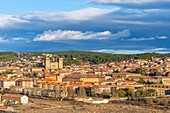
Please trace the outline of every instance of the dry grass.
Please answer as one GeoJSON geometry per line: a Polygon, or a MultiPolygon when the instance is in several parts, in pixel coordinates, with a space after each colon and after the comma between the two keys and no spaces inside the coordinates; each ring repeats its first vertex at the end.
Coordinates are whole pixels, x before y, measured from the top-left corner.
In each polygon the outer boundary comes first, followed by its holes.
{"type": "Polygon", "coordinates": [[[14,107],[15,110],[20,113],[161,113],[170,112],[169,110],[157,109],[146,107],[137,106],[125,104],[111,104],[113,103],[107,104],[94,105],[92,104],[86,104],[78,102],[68,101],[61,101],[63,102],[52,100],[34,99],[30,99],[33,103],[25,105],[19,105],[14,107]]]}

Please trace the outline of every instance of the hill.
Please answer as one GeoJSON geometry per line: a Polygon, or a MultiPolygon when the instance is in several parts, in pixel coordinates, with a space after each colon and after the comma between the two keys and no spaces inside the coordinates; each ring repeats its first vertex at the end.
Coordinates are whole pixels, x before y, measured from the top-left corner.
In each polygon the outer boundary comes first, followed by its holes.
{"type": "MultiPolygon", "coordinates": [[[[134,54],[118,54],[100,53],[96,52],[78,51],[73,50],[69,51],[65,51],[53,52],[49,52],[47,53],[52,54],[65,58],[64,63],[65,65],[76,64],[87,63],[87,62],[92,64],[96,64],[110,62],[119,62],[124,60],[139,59],[151,59],[152,57],[157,58],[155,57],[160,57],[164,58],[166,57],[170,57],[170,54],[166,54],[152,53],[134,54]]],[[[15,60],[17,59],[17,53],[11,52],[1,52],[0,55],[0,61],[4,61],[15,60]]],[[[42,55],[43,52],[31,52],[33,53],[25,54],[24,55],[24,56],[28,56],[29,59],[31,56],[35,56],[42,55]]]]}
{"type": "Polygon", "coordinates": [[[155,57],[160,57],[164,58],[166,57],[170,57],[170,54],[166,54],[152,53],[135,54],[117,54],[101,53],[94,52],[78,51],[64,51],[62,52],[55,52],[51,53],[59,56],[65,58],[65,63],[66,65],[73,64],[80,64],[82,62],[88,62],[94,64],[96,64],[108,62],[119,62],[124,60],[139,59],[151,59],[152,57],[157,58],[155,57]]]}
{"type": "Polygon", "coordinates": [[[16,60],[18,57],[17,53],[11,52],[0,52],[0,62],[7,61],[16,60]]]}

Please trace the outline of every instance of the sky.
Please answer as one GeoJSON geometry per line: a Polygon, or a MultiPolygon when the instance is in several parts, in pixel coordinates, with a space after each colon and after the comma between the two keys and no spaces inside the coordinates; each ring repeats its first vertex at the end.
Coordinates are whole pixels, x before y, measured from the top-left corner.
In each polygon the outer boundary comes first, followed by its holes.
{"type": "Polygon", "coordinates": [[[169,53],[170,51],[170,6],[170,0],[49,0],[6,0],[0,0],[0,52],[8,51],[19,52],[51,52],[55,51],[78,50],[97,52],[109,53],[116,54],[125,54],[144,53],[148,52],[169,53]]]}

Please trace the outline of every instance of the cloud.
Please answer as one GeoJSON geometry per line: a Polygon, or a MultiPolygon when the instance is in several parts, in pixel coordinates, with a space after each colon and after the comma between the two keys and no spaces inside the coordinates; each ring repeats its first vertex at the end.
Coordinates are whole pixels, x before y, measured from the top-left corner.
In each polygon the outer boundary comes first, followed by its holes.
{"type": "Polygon", "coordinates": [[[118,33],[113,34],[109,31],[97,32],[84,32],[84,33],[80,31],[68,30],[60,30],[54,31],[48,30],[50,31],[44,31],[44,33],[42,34],[37,35],[33,40],[36,41],[50,41],[65,40],[88,40],[92,39],[99,40],[114,39],[118,39],[122,37],[128,37],[130,36],[130,32],[129,30],[125,30],[117,32],[118,33]]]}
{"type": "Polygon", "coordinates": [[[170,49],[164,48],[153,48],[155,49],[151,49],[151,51],[159,51],[168,50],[170,49]]]}
{"type": "Polygon", "coordinates": [[[39,20],[47,21],[50,22],[61,21],[65,20],[76,21],[80,21],[89,20],[93,18],[97,18],[96,17],[110,13],[119,9],[120,8],[106,9],[102,9],[90,7],[87,8],[78,10],[67,12],[51,12],[53,13],[45,12],[34,12],[26,13],[22,15],[21,15],[23,19],[30,20],[34,19],[39,20]]]}
{"type": "Polygon", "coordinates": [[[156,37],[142,38],[132,38],[127,40],[134,41],[144,41],[155,40],[159,39],[160,40],[167,39],[169,37],[165,36],[156,36],[156,37]]]}
{"type": "Polygon", "coordinates": [[[107,49],[95,50],[91,50],[89,51],[96,52],[104,53],[119,54],[134,54],[149,53],[153,52],[160,53],[166,53],[170,52],[170,50],[166,48],[154,48],[152,49],[135,50],[124,50],[120,49],[116,50],[112,49],[107,49]]]}
{"type": "Polygon", "coordinates": [[[169,22],[170,18],[168,15],[170,14],[170,10],[168,9],[141,9],[123,8],[119,8],[115,7],[111,9],[106,9],[89,7],[83,9],[65,12],[28,12],[20,14],[8,15],[1,15],[0,18],[1,23],[0,24],[0,29],[9,29],[18,28],[13,30],[30,30],[30,32],[39,31],[43,31],[51,29],[70,29],[86,31],[84,29],[87,31],[93,31],[95,28],[104,30],[110,28],[108,27],[115,26],[111,28],[113,31],[123,29],[134,29],[138,31],[139,27],[146,26],[152,27],[159,26],[168,27],[170,26],[169,22]]]}
{"type": "Polygon", "coordinates": [[[0,14],[0,28],[6,28],[17,25],[18,24],[29,23],[29,21],[27,20],[25,20],[13,15],[4,15],[0,14]]]}
{"type": "Polygon", "coordinates": [[[123,6],[127,7],[140,8],[164,8],[168,6],[169,4],[170,6],[170,0],[92,0],[88,2],[86,2],[92,4],[107,5],[112,5],[123,6]]]}
{"type": "MultiPolygon", "coordinates": [[[[115,3],[126,4],[133,4],[131,3],[135,4],[139,4],[150,3],[158,2],[161,0],[159,0],[94,0],[90,2],[93,2],[101,4],[111,4],[115,3]]],[[[170,0],[162,0],[164,2],[170,2],[170,0]]]]}
{"type": "Polygon", "coordinates": [[[107,9],[102,9],[98,8],[88,7],[83,9],[66,12],[43,12],[39,11],[35,12],[30,12],[26,13],[9,15],[5,14],[0,14],[0,29],[13,28],[19,28],[17,27],[25,28],[25,26],[30,28],[34,25],[42,26],[41,25],[47,26],[47,24],[52,24],[50,23],[51,21],[54,26],[53,22],[59,22],[68,21],[72,23],[73,22],[85,21],[90,20],[94,18],[96,18],[103,15],[110,13],[114,11],[119,10],[119,8],[107,9]]]}
{"type": "Polygon", "coordinates": [[[111,22],[119,24],[125,24],[138,25],[160,25],[165,23],[162,22],[153,22],[155,21],[151,22],[144,21],[130,20],[114,20],[111,22]]]}
{"type": "Polygon", "coordinates": [[[167,39],[169,37],[165,36],[158,36],[155,38],[160,39],[167,39]]]}
{"type": "Polygon", "coordinates": [[[7,42],[9,42],[9,40],[7,39],[2,38],[4,37],[0,37],[0,43],[7,42]]]}
{"type": "Polygon", "coordinates": [[[115,39],[117,39],[125,37],[129,37],[131,34],[130,35],[130,30],[125,30],[121,31],[117,32],[119,33],[114,34],[113,33],[111,37],[115,39]]]}
{"type": "Polygon", "coordinates": [[[73,49],[79,48],[88,50],[91,49],[111,48],[118,49],[123,49],[130,45],[136,46],[127,49],[139,48],[137,49],[152,47],[169,47],[169,40],[170,32],[169,34],[170,24],[170,9],[139,9],[127,8],[121,7],[123,8],[104,9],[96,8],[86,8],[74,11],[64,12],[33,12],[18,14],[10,15],[6,15],[6,19],[5,17],[0,24],[4,24],[5,19],[8,21],[4,26],[5,27],[0,27],[0,36],[4,36],[3,40],[9,38],[8,41],[11,42],[8,46],[0,44],[1,48],[9,48],[9,46],[13,49],[16,49],[21,48],[27,44],[27,49],[35,48],[34,47],[38,48],[38,46],[48,42],[49,44],[45,46],[47,50],[58,50],[63,48],[68,50],[73,49]],[[68,43],[65,47],[59,48],[58,47],[54,48],[54,45],[58,44],[59,42],[68,43]],[[21,41],[23,39],[10,39],[13,37],[23,37],[29,40],[21,41]],[[141,43],[142,40],[148,40],[144,42],[146,43],[141,43]],[[15,18],[12,22],[10,18],[15,18]],[[52,46],[51,45],[52,43],[56,43],[52,46]],[[126,36],[128,38],[122,38],[126,36]],[[64,41],[58,41],[63,39],[64,41]],[[78,39],[80,41],[74,41],[78,39]],[[148,41],[150,40],[156,40],[154,41],[148,41]],[[39,42],[41,41],[47,41],[45,42],[39,42]],[[31,43],[25,43],[29,41],[31,43]],[[162,39],[161,42],[160,44],[160,39],[162,39]],[[60,31],[57,29],[62,29],[60,31]],[[70,40],[66,42],[65,40],[70,40]],[[22,47],[20,45],[23,43],[22,47]],[[70,15],[74,15],[73,17],[70,15]],[[133,41],[131,41],[131,37],[133,41]],[[125,40],[118,40],[123,39],[125,40]]]}
{"type": "Polygon", "coordinates": [[[128,39],[131,41],[144,41],[151,40],[155,40],[155,37],[151,37],[147,38],[136,38],[128,39]]]}
{"type": "Polygon", "coordinates": [[[12,38],[12,40],[17,41],[19,41],[26,40],[26,39],[18,37],[14,37],[16,38],[12,38]]]}

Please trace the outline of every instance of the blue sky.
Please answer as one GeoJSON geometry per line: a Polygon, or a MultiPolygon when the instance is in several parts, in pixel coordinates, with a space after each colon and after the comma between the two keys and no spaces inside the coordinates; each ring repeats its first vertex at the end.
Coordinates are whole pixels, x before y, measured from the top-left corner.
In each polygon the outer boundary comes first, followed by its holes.
{"type": "Polygon", "coordinates": [[[0,51],[20,51],[24,52],[43,51],[53,51],[76,50],[81,50],[102,52],[111,53],[138,53],[153,52],[166,53],[170,51],[170,45],[169,47],[170,38],[169,40],[170,34],[169,30],[170,28],[170,8],[168,7],[170,4],[170,0],[68,0],[51,0],[53,1],[45,0],[31,0],[27,1],[21,0],[0,0],[0,51]]]}
{"type": "Polygon", "coordinates": [[[26,12],[35,11],[65,11],[74,10],[78,8],[82,8],[82,6],[76,4],[81,4],[81,2],[77,2],[77,3],[73,1],[69,0],[70,1],[66,0],[62,0],[62,1],[57,0],[53,0],[49,2],[49,0],[25,0],[27,1],[21,0],[1,0],[1,4],[0,11],[2,13],[11,13],[9,14],[16,13],[26,12]],[[74,7],[69,6],[72,5],[76,5],[76,8],[74,7]]]}

